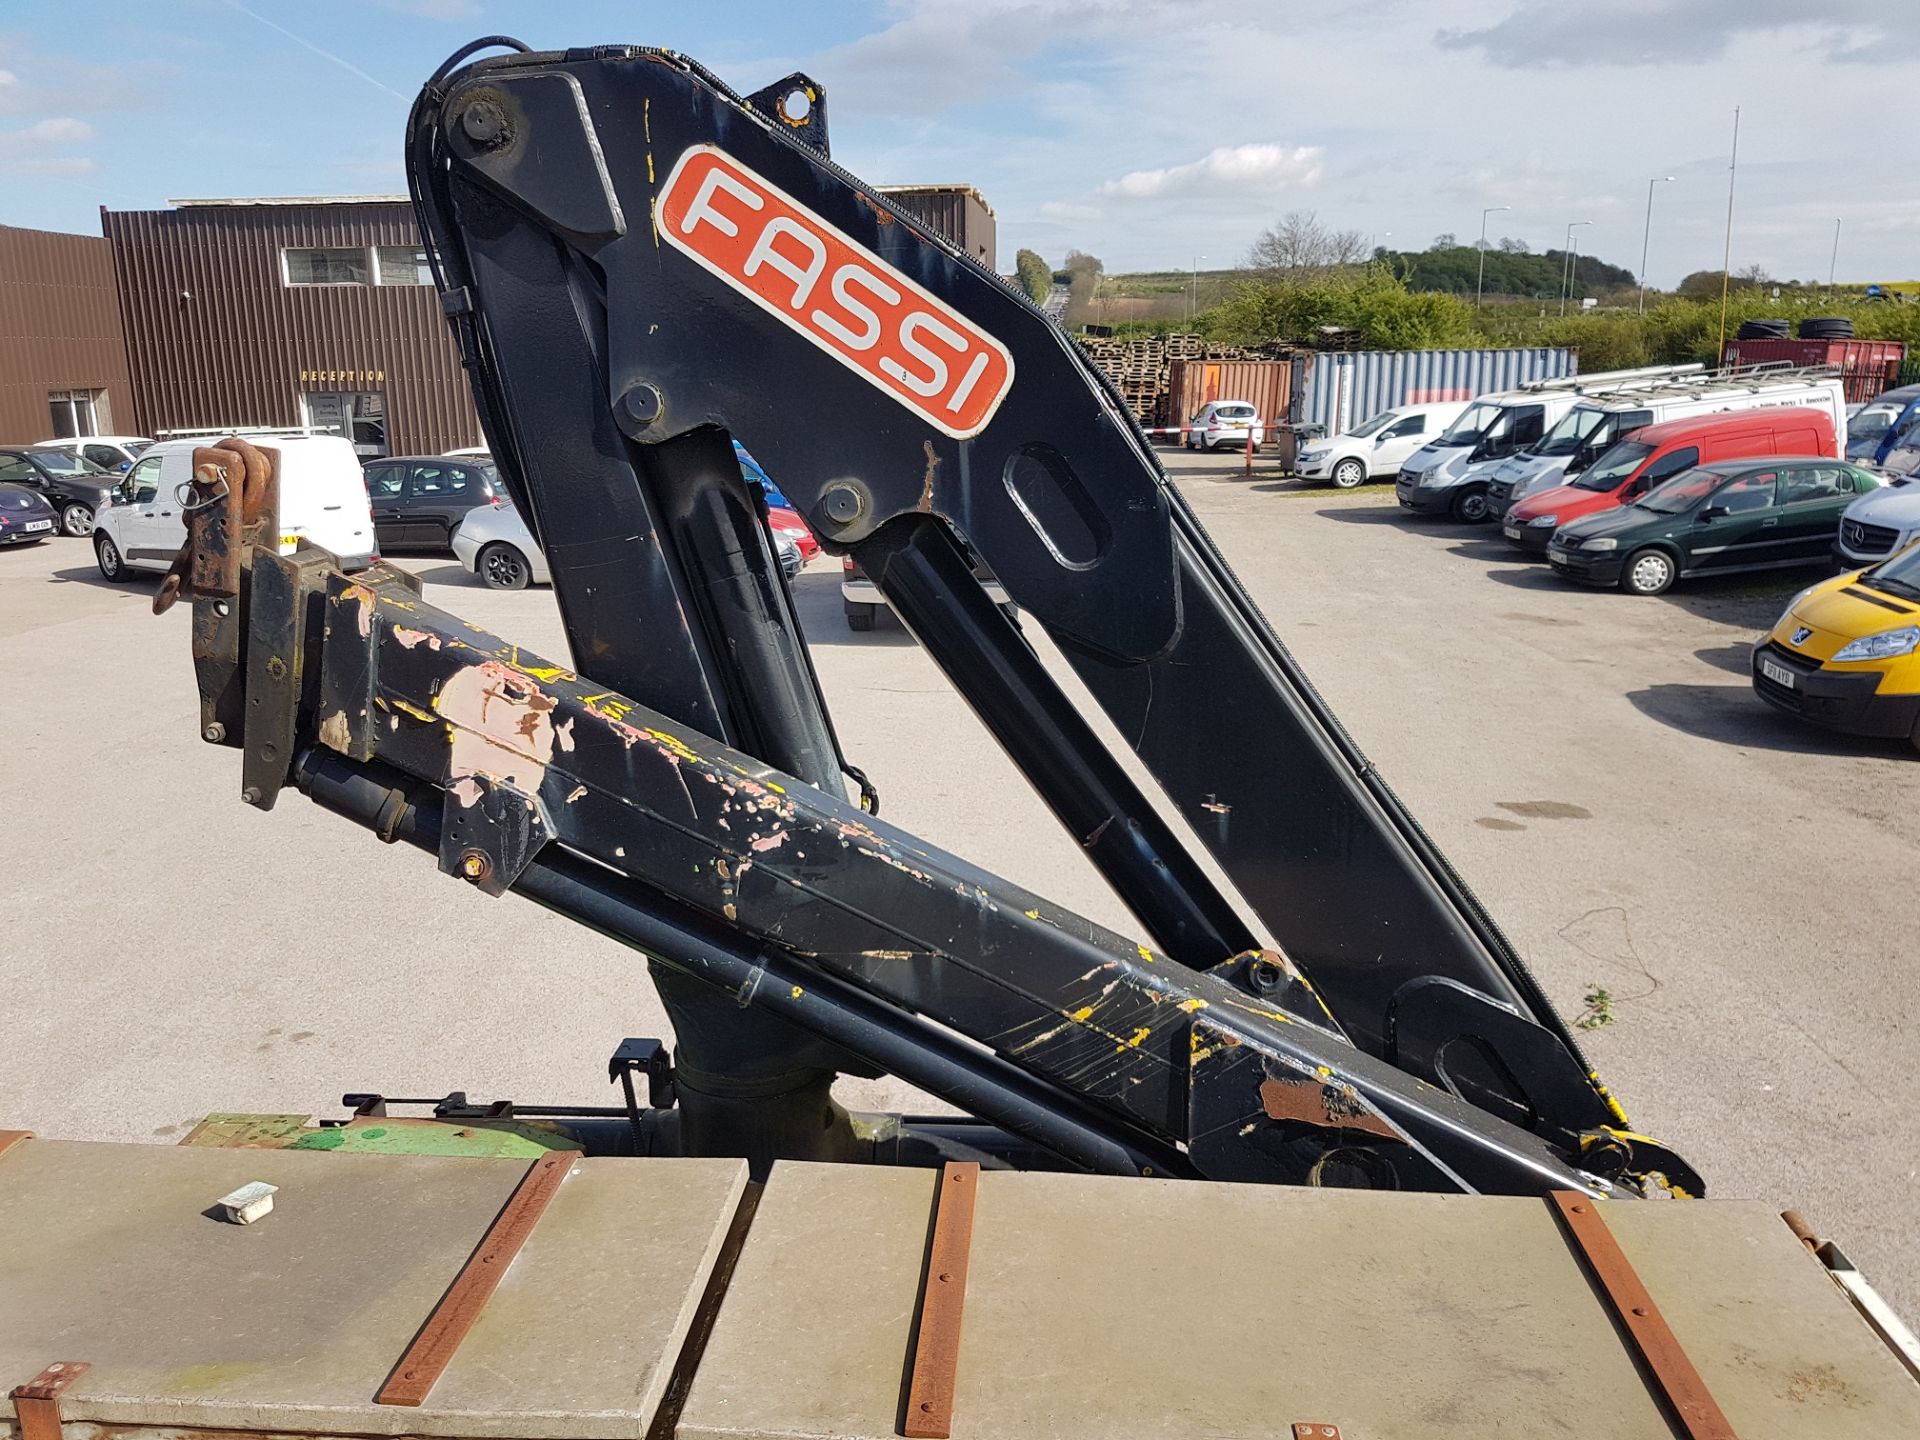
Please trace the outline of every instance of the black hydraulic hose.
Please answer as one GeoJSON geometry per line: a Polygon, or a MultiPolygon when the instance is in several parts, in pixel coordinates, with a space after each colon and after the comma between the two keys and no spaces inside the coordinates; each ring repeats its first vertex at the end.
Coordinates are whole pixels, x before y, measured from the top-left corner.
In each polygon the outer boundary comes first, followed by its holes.
{"type": "MultiPolygon", "coordinates": [[[[1021,1135],[1078,1167],[1096,1173],[1190,1177],[1195,1173],[1181,1152],[1171,1144],[1116,1125],[998,1057],[878,1000],[847,981],[803,965],[772,949],[748,953],[701,916],[670,914],[671,904],[630,878],[550,843],[521,873],[511,888],[537,903],[810,1031],[973,1115],[1021,1135]]],[[[415,803],[408,792],[418,781],[384,765],[363,763],[318,748],[305,751],[295,766],[295,784],[315,802],[374,831],[385,842],[402,840],[437,854],[441,819],[436,805],[415,803]]]]}

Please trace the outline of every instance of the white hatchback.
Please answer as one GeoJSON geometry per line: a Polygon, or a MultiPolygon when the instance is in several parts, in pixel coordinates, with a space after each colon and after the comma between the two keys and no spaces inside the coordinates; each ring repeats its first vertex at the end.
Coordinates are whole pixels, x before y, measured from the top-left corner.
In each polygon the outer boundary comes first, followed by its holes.
{"type": "Polygon", "coordinates": [[[1257,447],[1264,443],[1264,427],[1253,404],[1243,401],[1214,401],[1206,403],[1191,419],[1185,447],[1205,451],[1229,445],[1246,446],[1250,434],[1253,445],[1257,447]]]}
{"type": "Polygon", "coordinates": [[[1468,406],[1466,400],[1403,405],[1383,411],[1347,432],[1303,446],[1296,455],[1295,472],[1309,479],[1329,479],[1337,488],[1352,489],[1371,479],[1391,478],[1398,474],[1404,461],[1445,431],[1468,406]]]}
{"type": "MultiPolygon", "coordinates": [[[[370,506],[359,457],[347,439],[328,435],[248,436],[260,447],[280,452],[280,547],[290,554],[301,538],[333,553],[348,572],[366,568],[375,557],[376,549],[370,506]]],[[[161,441],[145,452],[122,481],[117,499],[97,513],[93,538],[98,567],[107,580],[122,580],[135,570],[168,571],[186,538],[185,512],[179,498],[192,476],[193,450],[214,442],[209,437],[161,441]]]]}
{"type": "Polygon", "coordinates": [[[78,454],[111,472],[126,472],[154,442],[146,437],[107,435],[91,435],[45,440],[33,448],[59,448],[78,454]]]}

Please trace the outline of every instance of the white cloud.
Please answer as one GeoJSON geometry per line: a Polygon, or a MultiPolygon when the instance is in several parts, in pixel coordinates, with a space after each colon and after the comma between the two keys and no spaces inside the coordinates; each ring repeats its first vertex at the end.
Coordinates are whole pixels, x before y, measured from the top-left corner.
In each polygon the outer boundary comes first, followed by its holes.
{"type": "Polygon", "coordinates": [[[1434,39],[1443,50],[1479,50],[1494,64],[1515,68],[1569,68],[1598,65],[1638,66],[1699,65],[1724,59],[1734,39],[1744,33],[1781,39],[1785,32],[1798,32],[1806,48],[1828,59],[1848,62],[1905,60],[1904,47],[1893,42],[1885,0],[1823,0],[1816,14],[1800,0],[1613,0],[1605,20],[1597,23],[1592,12],[1561,0],[1525,0],[1495,23],[1476,28],[1442,28],[1434,39]]]}
{"type": "Polygon", "coordinates": [[[11,71],[0,68],[0,88],[17,85],[19,77],[11,71]]]}
{"type": "Polygon", "coordinates": [[[378,0],[383,8],[429,20],[463,20],[475,17],[479,12],[474,0],[378,0]]]}
{"type": "Polygon", "coordinates": [[[12,167],[17,173],[42,176],[67,176],[97,173],[100,167],[91,157],[77,156],[73,157],[52,157],[29,159],[20,162],[12,167]]]}
{"type": "Polygon", "coordinates": [[[1100,194],[1127,199],[1151,199],[1228,187],[1241,191],[1270,191],[1315,185],[1323,175],[1323,151],[1321,147],[1268,144],[1247,144],[1217,147],[1198,160],[1177,166],[1133,171],[1101,185],[1100,194]]]}
{"type": "Polygon", "coordinates": [[[48,153],[92,139],[93,129],[87,123],[72,117],[49,117],[15,130],[0,130],[0,172],[52,176],[88,173],[97,168],[92,158],[48,153]]]}
{"type": "Polygon", "coordinates": [[[8,132],[8,138],[23,146],[53,145],[84,142],[92,137],[92,127],[85,122],[72,117],[54,117],[35,122],[21,130],[8,132]]]}
{"type": "Polygon", "coordinates": [[[1039,206],[1036,213],[1043,219],[1058,221],[1097,220],[1103,217],[1104,212],[1100,207],[1084,203],[1061,201],[1046,201],[1039,206]]]}

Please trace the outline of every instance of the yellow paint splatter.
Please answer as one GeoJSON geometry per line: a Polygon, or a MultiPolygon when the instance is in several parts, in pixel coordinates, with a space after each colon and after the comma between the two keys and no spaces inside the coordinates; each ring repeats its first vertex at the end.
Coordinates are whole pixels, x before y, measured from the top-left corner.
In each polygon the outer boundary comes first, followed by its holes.
{"type": "Polygon", "coordinates": [[[1094,1012],[1094,1006],[1085,1006],[1072,1013],[1070,1018],[1078,1022],[1084,1022],[1090,1019],[1094,1012]]]}
{"type": "Polygon", "coordinates": [[[1208,1002],[1197,997],[1193,997],[1179,1002],[1179,1009],[1191,1013],[1208,1008],[1208,1002]]]}
{"type": "Polygon", "coordinates": [[[667,732],[648,728],[646,735],[672,752],[681,759],[698,762],[700,756],[678,737],[667,732]]]}
{"type": "Polygon", "coordinates": [[[796,1000],[802,997],[804,993],[803,987],[796,985],[791,988],[791,998],[796,1000]]]}

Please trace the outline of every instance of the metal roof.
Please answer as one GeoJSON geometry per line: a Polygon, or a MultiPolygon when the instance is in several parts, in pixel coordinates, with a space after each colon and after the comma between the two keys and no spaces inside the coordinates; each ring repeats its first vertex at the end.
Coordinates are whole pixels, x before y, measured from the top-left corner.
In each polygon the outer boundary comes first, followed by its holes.
{"type": "Polygon", "coordinates": [[[166,200],[167,205],[177,208],[221,207],[301,207],[344,205],[370,205],[411,204],[410,197],[404,194],[382,195],[286,196],[185,198],[166,200]]]}
{"type": "Polygon", "coordinates": [[[873,186],[875,190],[883,194],[910,193],[938,193],[961,194],[970,197],[982,206],[991,217],[996,212],[975,185],[961,183],[947,184],[902,184],[873,186]]]}

